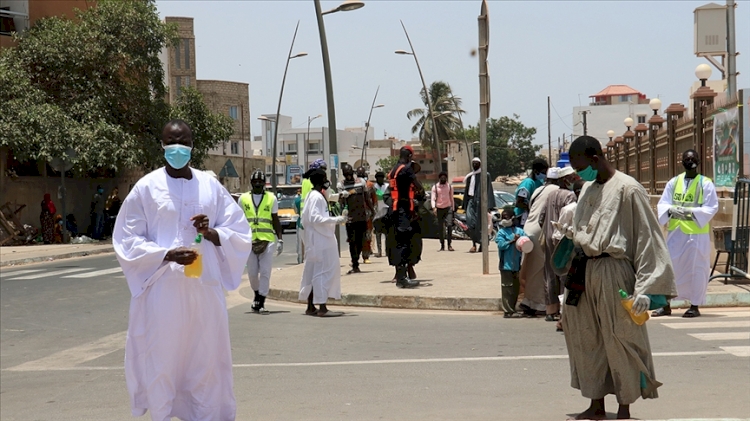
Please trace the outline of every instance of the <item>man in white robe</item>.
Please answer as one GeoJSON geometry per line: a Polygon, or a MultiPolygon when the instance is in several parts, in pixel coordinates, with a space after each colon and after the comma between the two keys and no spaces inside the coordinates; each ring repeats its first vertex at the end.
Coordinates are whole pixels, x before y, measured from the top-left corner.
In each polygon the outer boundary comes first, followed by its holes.
{"type": "Polygon", "coordinates": [[[246,260],[251,251],[251,233],[242,211],[224,187],[214,178],[187,165],[193,145],[191,130],[183,120],[173,120],[164,127],[162,139],[167,165],[148,174],[139,180],[123,202],[114,227],[113,245],[132,294],[125,354],[125,374],[133,416],[142,416],[149,410],[152,421],[164,421],[176,417],[182,420],[226,421],[235,419],[236,405],[233,390],[232,363],[227,312],[224,291],[238,289],[246,260]],[[203,269],[199,278],[190,278],[185,275],[185,266],[194,262],[199,256],[191,247],[198,233],[204,236],[200,251],[203,269]]]}
{"type": "MultiPolygon", "coordinates": [[[[699,306],[705,304],[708,281],[711,275],[711,238],[709,222],[718,211],[718,200],[714,184],[710,178],[698,174],[697,169],[701,159],[695,150],[688,150],[683,153],[682,162],[686,171],[669,181],[657,206],[659,222],[663,225],[667,224],[668,232],[666,240],[675,272],[675,278],[678,294],[677,299],[689,300],[691,305],[682,317],[700,317],[699,306]]],[[[655,317],[671,315],[671,308],[669,304],[656,310],[651,315],[655,317]]]]}
{"type": "Polygon", "coordinates": [[[676,295],[673,270],[664,238],[644,187],[631,177],[615,170],[603,155],[600,142],[591,136],[581,136],[572,143],[569,151],[571,165],[586,183],[579,198],[573,222],[574,228],[573,242],[582,255],[574,271],[578,283],[583,273],[583,289],[576,305],[568,305],[567,297],[572,293],[566,289],[566,304],[562,320],[571,369],[571,385],[592,401],[590,407],[575,419],[607,419],[603,400],[607,394],[615,394],[619,405],[617,419],[630,419],[630,405],[639,398],[658,398],[657,389],[661,384],[656,379],[646,324],[637,325],[621,303],[619,289],[633,297],[633,314],[639,315],[650,309],[653,302],[658,307],[676,295]]]}
{"type": "Polygon", "coordinates": [[[519,306],[525,316],[530,317],[536,317],[538,311],[546,313],[546,295],[545,258],[543,231],[541,223],[541,216],[546,206],[547,200],[550,194],[560,188],[557,184],[559,174],[559,168],[553,167],[547,169],[545,184],[534,191],[529,202],[529,211],[527,220],[523,227],[524,231],[534,244],[532,251],[524,256],[519,276],[524,293],[524,297],[519,306]]]}
{"type": "Polygon", "coordinates": [[[344,313],[328,310],[326,305],[328,298],[341,299],[340,284],[340,268],[338,242],[335,236],[335,225],[344,223],[347,219],[346,215],[334,217],[329,215],[326,191],[331,186],[325,171],[319,169],[312,171],[308,178],[314,187],[307,196],[302,214],[302,223],[304,227],[306,254],[300,288],[299,299],[308,303],[305,314],[320,317],[333,317],[340,316],[344,313]]]}

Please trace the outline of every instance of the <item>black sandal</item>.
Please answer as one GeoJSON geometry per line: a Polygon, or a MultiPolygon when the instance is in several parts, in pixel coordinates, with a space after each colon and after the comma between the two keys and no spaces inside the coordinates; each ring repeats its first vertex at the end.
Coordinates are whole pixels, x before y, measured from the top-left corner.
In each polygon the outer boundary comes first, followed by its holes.
{"type": "Polygon", "coordinates": [[[696,308],[689,308],[682,316],[682,317],[687,318],[691,318],[698,317],[701,315],[698,309],[696,308]]]}
{"type": "Polygon", "coordinates": [[[663,307],[653,311],[651,314],[652,317],[655,317],[668,316],[672,314],[672,312],[671,308],[667,307],[663,307]]]}

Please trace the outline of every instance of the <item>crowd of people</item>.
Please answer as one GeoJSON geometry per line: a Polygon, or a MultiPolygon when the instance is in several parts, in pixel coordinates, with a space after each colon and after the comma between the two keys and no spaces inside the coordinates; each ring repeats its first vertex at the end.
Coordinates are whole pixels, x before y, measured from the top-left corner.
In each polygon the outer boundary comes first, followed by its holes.
{"type": "MultiPolygon", "coordinates": [[[[550,168],[544,160],[533,161],[531,175],[517,188],[515,205],[501,209],[496,239],[504,318],[543,316],[563,332],[568,349],[572,386],[591,402],[577,419],[606,419],[604,396],[614,393],[619,405],[617,418],[630,418],[630,405],[640,398],[656,398],[658,386],[646,326],[634,323],[628,311],[636,315],[652,310],[655,317],[670,315],[669,299],[686,298],[693,304],[683,317],[700,317],[698,308],[705,300],[708,222],[716,211],[716,195],[709,178],[697,174],[698,153],[686,150],[682,160],[687,171],[671,180],[654,215],[646,191],[636,180],[615,170],[605,158],[598,140],[582,135],[570,147],[570,166],[550,168]],[[619,304],[621,290],[633,300],[631,311],[619,304]],[[660,223],[669,225],[667,240],[662,237],[660,223]]],[[[161,139],[167,165],[144,176],[123,201],[114,226],[113,245],[132,293],[126,349],[125,370],[133,416],[151,411],[152,419],[235,419],[228,323],[224,290],[236,290],[246,269],[254,294],[252,312],[265,315],[273,255],[284,250],[276,196],[265,190],[265,173],[256,170],[251,177],[252,189],[235,201],[217,180],[188,166],[193,145],[192,130],[183,120],[172,120],[164,128],[161,139]],[[185,267],[202,261],[203,272],[191,281],[185,267]]],[[[298,199],[298,261],[304,265],[298,299],[307,303],[305,315],[326,318],[343,315],[326,307],[329,299],[341,298],[341,276],[336,226],[346,227],[351,263],[350,275],[356,276],[372,256],[385,257],[394,269],[393,281],[399,289],[419,287],[415,271],[423,250],[419,216],[428,196],[418,178],[421,166],[413,161],[413,148],[401,147],[397,164],[369,181],[365,169],[342,165],[343,180],[333,189],[325,160],[314,161],[304,175],[298,199]]],[[[428,199],[440,226],[440,251],[453,251],[450,233],[454,209],[452,188],[442,172],[428,199]]],[[[481,177],[489,177],[475,158],[472,172],[466,176],[466,208],[474,252],[489,244],[479,236],[481,177]]],[[[42,223],[56,210],[47,196],[42,203],[42,223]]],[[[103,199],[100,189],[94,199],[103,199]]]]}

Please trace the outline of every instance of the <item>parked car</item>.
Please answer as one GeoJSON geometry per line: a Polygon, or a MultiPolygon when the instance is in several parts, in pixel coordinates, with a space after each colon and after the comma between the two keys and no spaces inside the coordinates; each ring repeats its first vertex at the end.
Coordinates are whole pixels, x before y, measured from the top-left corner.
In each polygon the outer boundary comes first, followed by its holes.
{"type": "MultiPolygon", "coordinates": [[[[299,217],[294,206],[295,196],[283,196],[279,201],[278,215],[281,223],[282,231],[289,229],[296,229],[296,223],[299,217]]],[[[231,193],[232,196],[238,203],[241,193],[231,193]]]]}

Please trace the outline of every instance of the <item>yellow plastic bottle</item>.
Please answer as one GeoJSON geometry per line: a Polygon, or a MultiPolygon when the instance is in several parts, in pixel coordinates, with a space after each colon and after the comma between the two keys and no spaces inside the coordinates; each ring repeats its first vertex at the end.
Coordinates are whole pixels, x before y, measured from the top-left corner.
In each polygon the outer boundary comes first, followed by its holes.
{"type": "Polygon", "coordinates": [[[630,315],[632,320],[638,325],[642,325],[649,319],[649,315],[647,311],[645,311],[639,315],[635,315],[632,310],[633,302],[633,297],[628,295],[624,290],[620,289],[619,293],[621,297],[621,302],[623,306],[628,312],[630,315]]]}
{"type": "Polygon", "coordinates": [[[185,266],[184,272],[187,277],[194,278],[200,278],[202,271],[202,256],[201,243],[203,238],[203,234],[198,234],[191,248],[197,253],[197,257],[195,261],[190,264],[185,266]]]}

